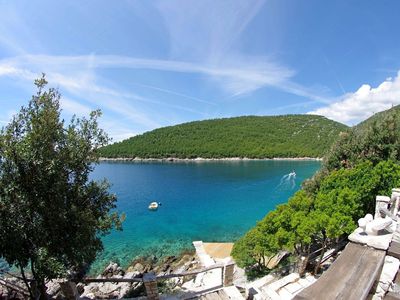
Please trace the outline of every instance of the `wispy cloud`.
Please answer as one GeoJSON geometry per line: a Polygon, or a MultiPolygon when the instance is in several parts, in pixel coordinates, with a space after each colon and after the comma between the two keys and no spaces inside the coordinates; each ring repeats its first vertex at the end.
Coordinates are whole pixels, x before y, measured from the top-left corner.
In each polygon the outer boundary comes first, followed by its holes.
{"type": "Polygon", "coordinates": [[[206,63],[218,63],[223,59],[232,54],[232,47],[249,23],[257,14],[266,1],[264,0],[245,1],[237,0],[223,0],[219,1],[209,0],[198,1],[194,0],[181,1],[177,0],[163,1],[155,1],[155,6],[162,17],[169,36],[171,57],[180,60],[185,60],[200,61],[206,63]]]}
{"type": "Polygon", "coordinates": [[[157,87],[150,85],[138,83],[133,83],[136,85],[165,93],[170,94],[184,98],[196,101],[197,102],[211,105],[215,106],[216,104],[214,102],[202,99],[178,92],[163,88],[157,87]]]}
{"type": "Polygon", "coordinates": [[[60,56],[38,55],[24,55],[1,60],[0,63],[6,66],[41,66],[51,70],[59,68],[68,69],[74,68],[78,69],[86,65],[90,62],[90,69],[103,68],[121,68],[154,70],[172,72],[201,74],[221,85],[221,87],[233,96],[251,92],[266,86],[275,88],[293,94],[304,97],[309,97],[316,101],[326,103],[330,100],[315,93],[311,89],[298,84],[292,81],[295,71],[287,67],[280,65],[268,58],[258,58],[260,59],[248,58],[246,63],[239,61],[225,62],[220,65],[210,65],[183,61],[154,59],[137,58],[125,56],[107,55],[60,56]]]}
{"type": "MultiPolygon", "coordinates": [[[[199,1],[157,0],[153,2],[130,1],[119,4],[122,11],[129,11],[125,17],[130,18],[129,8],[131,5],[136,15],[145,12],[140,18],[147,18],[141,25],[140,34],[132,33],[133,39],[139,38],[143,43],[137,50],[134,43],[128,43],[131,51],[118,51],[115,47],[101,46],[101,40],[92,39],[90,47],[84,43],[75,49],[73,53],[84,53],[84,55],[53,55],[52,53],[68,53],[68,50],[45,43],[49,41],[40,34],[46,31],[39,28],[41,23],[27,17],[18,5],[0,5],[5,24],[0,30],[0,46],[13,56],[0,59],[0,76],[12,77],[30,84],[41,72],[45,72],[51,85],[58,85],[66,98],[62,100],[62,107],[67,112],[73,113],[79,111],[86,114],[89,109],[99,107],[117,120],[118,130],[107,124],[113,135],[121,137],[166,125],[191,119],[209,117],[210,113],[221,114],[223,104],[219,99],[234,97],[242,99],[254,92],[264,88],[271,88],[327,105],[331,100],[315,89],[296,83],[296,70],[281,61],[270,52],[263,51],[257,56],[255,51],[246,51],[242,39],[255,18],[268,3],[267,0],[244,1],[240,0],[209,0],[199,1]],[[144,74],[143,83],[135,84],[149,90],[132,88],[124,79],[120,83],[118,79],[121,74],[132,75],[132,82],[140,75],[144,74]],[[161,82],[167,76],[171,76],[174,87],[165,85],[155,86],[154,82],[161,82]],[[101,53],[130,53],[126,55],[97,55],[91,52],[102,48],[101,53]],[[153,39],[148,38],[154,33],[146,31],[146,21],[155,33],[153,39]],[[186,84],[186,80],[193,93],[187,89],[179,89],[179,84],[186,84]],[[196,93],[195,88],[204,88],[205,93],[196,93]],[[158,49],[154,52],[142,51],[150,47],[158,49]],[[148,79],[149,74],[154,75],[157,80],[148,79]],[[213,100],[200,95],[212,95],[213,100]],[[35,56],[31,53],[43,53],[35,56]],[[142,33],[146,38],[141,40],[142,33]]],[[[78,19],[91,13],[90,6],[77,5],[76,10],[78,19]]],[[[120,28],[120,20],[110,19],[109,28],[120,28]]],[[[71,25],[71,32],[82,29],[77,25],[71,25]]],[[[72,37],[66,31],[66,40],[71,41],[72,37]]],[[[92,32],[86,32],[87,36],[91,36],[92,32]]]]}
{"type": "Polygon", "coordinates": [[[61,102],[60,105],[62,109],[72,115],[85,115],[85,116],[89,115],[92,110],[93,112],[92,108],[77,101],[64,96],[61,98],[61,102]]]}
{"type": "MultiPolygon", "coordinates": [[[[149,129],[160,127],[161,125],[145,113],[134,109],[132,105],[123,99],[125,98],[134,99],[141,101],[146,101],[144,98],[131,93],[122,93],[116,90],[97,85],[95,75],[88,71],[73,72],[73,74],[67,75],[52,71],[53,68],[44,68],[50,71],[46,75],[49,82],[53,85],[57,85],[68,92],[93,104],[96,108],[100,107],[116,113],[123,116],[132,122],[139,124],[149,129]]],[[[24,67],[38,70],[38,68],[35,63],[31,64],[20,64],[25,68],[19,68],[19,64],[12,65],[12,60],[5,63],[0,60],[0,76],[9,76],[32,83],[31,82],[40,75],[24,67]]],[[[71,111],[76,114],[78,106],[84,113],[88,111],[87,107],[77,102],[67,98],[62,103],[67,111],[71,111]]],[[[79,113],[83,112],[78,110],[79,113]]]]}
{"type": "Polygon", "coordinates": [[[314,114],[323,115],[331,119],[351,125],[353,125],[369,117],[375,113],[389,108],[393,105],[400,104],[400,71],[395,78],[388,78],[377,87],[373,88],[367,84],[363,84],[356,92],[352,93],[346,94],[337,101],[327,106],[309,112],[309,114],[314,114]]]}

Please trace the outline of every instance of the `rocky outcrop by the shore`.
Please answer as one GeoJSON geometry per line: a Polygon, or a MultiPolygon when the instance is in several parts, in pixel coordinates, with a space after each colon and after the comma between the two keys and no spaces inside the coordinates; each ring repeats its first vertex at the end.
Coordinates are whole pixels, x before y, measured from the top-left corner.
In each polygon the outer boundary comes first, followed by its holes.
{"type": "MultiPolygon", "coordinates": [[[[178,256],[169,256],[162,259],[150,258],[140,258],[133,261],[127,269],[121,268],[117,263],[111,262],[96,278],[101,279],[126,278],[124,279],[142,278],[145,273],[153,272],[158,276],[174,273],[181,273],[187,271],[193,270],[199,267],[199,263],[194,253],[188,252],[178,256]]],[[[121,282],[117,283],[112,281],[102,283],[94,282],[86,284],[82,283],[76,284],[81,298],[92,299],[108,299],[129,298],[145,296],[145,290],[142,282],[121,282]]],[[[168,280],[160,282],[160,292],[164,292],[173,293],[175,289],[179,290],[180,286],[191,279],[193,279],[188,276],[183,279],[182,277],[168,280]]],[[[66,279],[56,279],[47,283],[47,292],[50,299],[64,299],[60,285],[66,279]]],[[[13,290],[0,286],[0,299],[26,299],[26,294],[25,296],[13,290]]],[[[21,291],[26,290],[26,287],[22,281],[12,277],[6,278],[6,280],[16,286],[20,287],[21,291]]]]}
{"type": "MultiPolygon", "coordinates": [[[[124,270],[116,263],[110,263],[101,274],[96,278],[129,278],[142,278],[145,273],[153,272],[158,276],[174,273],[179,273],[194,269],[198,266],[198,262],[193,254],[185,254],[180,257],[174,256],[170,256],[165,258],[160,261],[156,261],[153,259],[138,259],[132,262],[131,266],[124,270]]],[[[111,299],[144,296],[145,294],[144,288],[142,282],[124,283],[119,283],[107,282],[105,283],[92,283],[85,285],[80,284],[80,288],[83,289],[81,296],[91,299],[111,299]]],[[[184,283],[183,278],[172,279],[162,284],[162,288],[169,290],[179,287],[184,283]]]]}

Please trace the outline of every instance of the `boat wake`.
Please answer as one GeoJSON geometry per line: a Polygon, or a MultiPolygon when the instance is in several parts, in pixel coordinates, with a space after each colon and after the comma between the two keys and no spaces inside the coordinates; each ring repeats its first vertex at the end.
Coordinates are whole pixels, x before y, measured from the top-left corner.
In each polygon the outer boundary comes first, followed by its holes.
{"type": "Polygon", "coordinates": [[[280,184],[276,187],[279,188],[289,188],[293,189],[295,187],[296,183],[296,174],[294,170],[293,171],[289,173],[284,175],[281,179],[280,184]]]}

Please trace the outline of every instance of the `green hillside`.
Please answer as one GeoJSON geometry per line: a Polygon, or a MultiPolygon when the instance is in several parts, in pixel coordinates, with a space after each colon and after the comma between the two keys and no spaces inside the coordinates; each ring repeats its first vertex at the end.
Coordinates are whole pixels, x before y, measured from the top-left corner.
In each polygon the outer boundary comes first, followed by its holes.
{"type": "Polygon", "coordinates": [[[157,129],[108,146],[101,149],[102,156],[111,158],[116,157],[164,158],[168,157],[185,158],[201,157],[206,158],[241,157],[256,158],[291,157],[321,157],[330,147],[341,131],[345,131],[349,127],[320,116],[308,115],[285,115],[283,116],[249,116],[198,121],[157,129]]]}
{"type": "Polygon", "coordinates": [[[400,129],[400,107],[399,105],[387,110],[375,114],[342,135],[327,153],[325,160],[323,169],[331,170],[338,169],[342,167],[350,167],[355,165],[361,160],[368,160],[375,163],[384,159],[400,160],[400,129]]]}
{"type": "Polygon", "coordinates": [[[374,114],[374,115],[355,126],[356,130],[363,131],[372,126],[373,123],[380,122],[389,117],[391,117],[399,114],[400,112],[400,104],[389,109],[374,114]]]}

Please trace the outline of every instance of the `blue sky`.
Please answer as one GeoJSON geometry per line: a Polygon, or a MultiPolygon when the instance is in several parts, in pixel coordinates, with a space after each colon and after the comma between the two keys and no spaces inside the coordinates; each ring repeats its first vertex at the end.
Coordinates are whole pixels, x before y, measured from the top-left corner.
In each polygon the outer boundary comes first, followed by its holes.
{"type": "Polygon", "coordinates": [[[217,1],[213,0],[107,1],[96,0],[46,1],[0,0],[0,125],[5,125],[20,107],[26,104],[34,92],[33,80],[43,72],[47,74],[50,86],[58,87],[62,94],[63,117],[68,118],[74,114],[85,115],[91,110],[99,108],[103,111],[101,125],[116,141],[156,128],[196,120],[244,115],[266,115],[304,113],[316,113],[347,124],[353,125],[379,111],[400,103],[400,32],[400,1],[367,1],[269,0],[217,1]]]}

